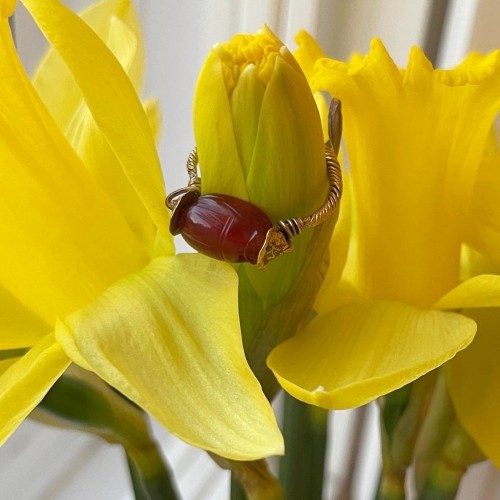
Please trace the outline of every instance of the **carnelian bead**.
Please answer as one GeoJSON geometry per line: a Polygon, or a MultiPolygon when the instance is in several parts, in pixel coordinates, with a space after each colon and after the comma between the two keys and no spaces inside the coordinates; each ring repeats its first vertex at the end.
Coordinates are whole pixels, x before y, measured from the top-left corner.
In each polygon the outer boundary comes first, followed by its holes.
{"type": "Polygon", "coordinates": [[[188,244],[200,252],[213,258],[233,263],[246,262],[256,264],[259,253],[264,243],[267,232],[272,226],[271,220],[261,209],[246,201],[228,195],[216,194],[198,196],[188,195],[185,200],[181,199],[177,208],[178,212],[172,220],[171,229],[172,234],[181,234],[188,244]]]}

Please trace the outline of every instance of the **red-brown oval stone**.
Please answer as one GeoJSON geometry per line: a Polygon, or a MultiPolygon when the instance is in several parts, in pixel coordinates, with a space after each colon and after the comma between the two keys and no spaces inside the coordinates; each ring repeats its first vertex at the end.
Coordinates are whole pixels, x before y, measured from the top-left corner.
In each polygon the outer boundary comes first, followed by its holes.
{"type": "Polygon", "coordinates": [[[188,244],[201,253],[217,259],[233,263],[244,262],[257,263],[257,258],[266,238],[267,231],[272,227],[272,223],[268,216],[260,209],[251,203],[228,195],[216,194],[203,195],[191,200],[187,205],[179,206],[179,213],[176,222],[176,228],[182,235],[188,244]]]}

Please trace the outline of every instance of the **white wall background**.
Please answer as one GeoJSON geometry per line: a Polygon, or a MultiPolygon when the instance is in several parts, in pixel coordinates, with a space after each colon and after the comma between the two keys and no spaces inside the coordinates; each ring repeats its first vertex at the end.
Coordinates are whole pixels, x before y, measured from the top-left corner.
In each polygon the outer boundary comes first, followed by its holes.
{"type": "MultiPolygon", "coordinates": [[[[345,59],[352,51],[365,52],[372,36],[380,36],[399,65],[404,65],[410,47],[415,44],[426,47],[429,42],[429,28],[438,22],[437,6],[447,3],[440,0],[200,0],[137,0],[136,5],[142,19],[147,46],[147,76],[145,94],[159,98],[164,113],[163,135],[160,152],[169,191],[185,184],[184,161],[193,144],[191,104],[198,71],[211,46],[241,31],[254,31],[265,22],[288,44],[293,46],[293,35],[303,27],[317,37],[329,55],[345,59]]],[[[27,421],[0,451],[0,500],[116,500],[133,498],[121,450],[86,435],[53,429],[27,421]]],[[[437,60],[440,66],[447,67],[457,63],[469,49],[487,51],[500,46],[500,2],[496,0],[450,0],[437,60]]],[[[228,494],[228,475],[217,468],[204,453],[187,447],[155,425],[154,429],[171,464],[185,500],[225,500],[228,494]]],[[[354,472],[355,487],[350,498],[357,500],[371,499],[380,463],[376,425],[376,408],[370,405],[366,415],[367,423],[363,436],[363,452],[359,458],[359,465],[354,472]]],[[[333,490],[325,492],[325,498],[337,498],[350,471],[346,470],[346,455],[353,432],[353,412],[337,412],[332,416],[333,438],[327,473],[332,479],[333,490]]],[[[44,48],[43,40],[26,13],[20,6],[16,19],[18,46],[28,71],[32,71],[44,48]]],[[[490,466],[480,466],[469,474],[470,478],[461,491],[461,500],[500,498],[500,477],[490,466]]],[[[79,10],[90,2],[82,0],[66,0],[67,5],[79,10]]]]}

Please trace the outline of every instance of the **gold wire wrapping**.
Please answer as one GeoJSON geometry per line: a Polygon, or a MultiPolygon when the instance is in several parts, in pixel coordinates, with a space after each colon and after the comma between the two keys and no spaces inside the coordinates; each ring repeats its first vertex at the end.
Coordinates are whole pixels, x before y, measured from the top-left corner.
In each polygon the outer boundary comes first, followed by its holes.
{"type": "MultiPolygon", "coordinates": [[[[269,261],[293,249],[292,238],[298,235],[305,229],[312,228],[324,222],[336,208],[342,196],[342,180],[341,167],[329,141],[325,146],[325,159],[329,189],[327,198],[321,207],[308,216],[281,220],[269,230],[264,244],[259,254],[257,264],[258,268],[264,268],[269,261]]],[[[198,158],[197,149],[195,146],[190,153],[186,165],[189,178],[188,186],[177,190],[168,195],[166,202],[167,207],[173,212],[182,196],[194,191],[197,195],[201,195],[201,179],[198,174],[198,158]]]]}
{"type": "Polygon", "coordinates": [[[286,232],[290,239],[299,234],[305,229],[314,227],[320,224],[328,218],[338,204],[342,195],[342,181],[341,168],[331,146],[327,143],[325,146],[325,155],[327,174],[329,185],[329,190],[327,198],[323,205],[311,215],[301,218],[293,218],[284,220],[278,222],[278,226],[286,232]]]}

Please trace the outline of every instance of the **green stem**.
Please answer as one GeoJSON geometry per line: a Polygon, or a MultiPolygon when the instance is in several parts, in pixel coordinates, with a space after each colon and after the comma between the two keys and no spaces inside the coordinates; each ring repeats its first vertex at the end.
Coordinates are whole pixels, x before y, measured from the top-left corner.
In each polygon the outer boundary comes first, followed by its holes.
{"type": "Polygon", "coordinates": [[[438,461],[434,463],[429,475],[428,480],[418,497],[418,500],[451,500],[455,499],[462,478],[466,468],[457,468],[443,461],[438,461]]]}
{"type": "Polygon", "coordinates": [[[472,464],[482,460],[485,458],[481,451],[477,447],[475,443],[456,420],[451,425],[443,447],[439,455],[432,463],[425,483],[418,496],[418,500],[450,500],[454,499],[460,486],[460,483],[468,467],[472,464]]]}
{"type": "Polygon", "coordinates": [[[386,471],[382,471],[379,486],[376,498],[378,500],[405,500],[404,474],[396,474],[386,471]]]}
{"type": "Polygon", "coordinates": [[[247,500],[247,497],[243,488],[241,484],[237,478],[235,477],[234,473],[231,474],[230,495],[230,499],[233,500],[247,500]]]}
{"type": "Polygon", "coordinates": [[[179,497],[172,483],[170,472],[159,451],[152,441],[150,448],[138,450],[127,449],[126,453],[129,470],[136,500],[177,500],[179,497]]]}
{"type": "Polygon", "coordinates": [[[385,396],[379,400],[381,407],[380,417],[381,421],[381,439],[382,445],[383,467],[377,495],[377,499],[396,500],[405,499],[405,484],[407,468],[411,465],[414,453],[415,445],[423,422],[427,413],[436,380],[437,374],[431,372],[412,383],[397,390],[385,396]]]}
{"type": "Polygon", "coordinates": [[[285,395],[284,416],[284,425],[283,432],[287,451],[281,462],[280,469],[280,477],[287,500],[302,500],[306,498],[310,500],[321,500],[322,496],[327,435],[327,429],[328,411],[301,402],[288,395],[285,395]]]}
{"type": "Polygon", "coordinates": [[[280,483],[271,473],[266,460],[248,461],[250,462],[231,460],[209,453],[215,462],[222,468],[231,471],[231,499],[236,500],[284,500],[283,493],[280,483]]]}

